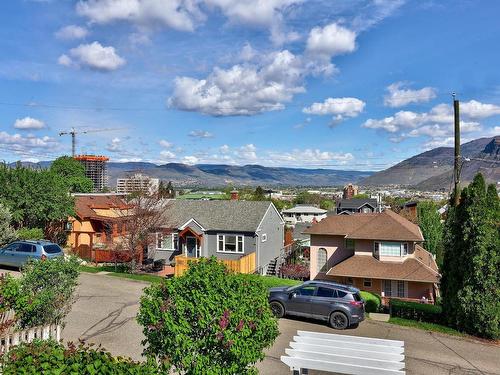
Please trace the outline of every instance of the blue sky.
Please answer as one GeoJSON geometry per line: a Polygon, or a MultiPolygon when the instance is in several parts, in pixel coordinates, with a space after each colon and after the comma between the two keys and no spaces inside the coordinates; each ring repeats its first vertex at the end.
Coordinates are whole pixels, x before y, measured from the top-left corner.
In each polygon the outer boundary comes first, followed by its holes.
{"type": "Polygon", "coordinates": [[[452,145],[451,92],[455,91],[462,103],[462,133],[463,141],[500,134],[500,75],[498,68],[500,53],[500,1],[308,0],[21,0],[0,2],[0,160],[47,160],[71,152],[70,139],[57,134],[74,126],[78,130],[114,129],[80,135],[77,139],[77,152],[105,154],[115,161],[134,161],[243,164],[369,170],[380,170],[430,148],[452,145]]]}

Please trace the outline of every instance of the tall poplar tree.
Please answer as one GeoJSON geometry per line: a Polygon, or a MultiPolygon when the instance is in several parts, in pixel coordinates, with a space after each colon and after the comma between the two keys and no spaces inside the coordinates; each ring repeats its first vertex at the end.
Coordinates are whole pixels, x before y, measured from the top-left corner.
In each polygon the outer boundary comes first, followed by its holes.
{"type": "Polygon", "coordinates": [[[442,264],[442,256],[443,246],[442,242],[443,238],[443,225],[439,214],[437,205],[431,201],[427,201],[423,202],[419,202],[417,206],[418,218],[418,224],[422,231],[425,241],[424,248],[436,256],[436,262],[440,267],[442,264]]]}
{"type": "Polygon", "coordinates": [[[444,247],[445,251],[442,272],[442,284],[443,313],[449,324],[461,330],[478,336],[495,339],[500,338],[500,242],[499,217],[500,203],[495,187],[491,184],[487,189],[483,176],[478,173],[470,185],[462,191],[459,206],[451,207],[445,227],[444,247]]]}

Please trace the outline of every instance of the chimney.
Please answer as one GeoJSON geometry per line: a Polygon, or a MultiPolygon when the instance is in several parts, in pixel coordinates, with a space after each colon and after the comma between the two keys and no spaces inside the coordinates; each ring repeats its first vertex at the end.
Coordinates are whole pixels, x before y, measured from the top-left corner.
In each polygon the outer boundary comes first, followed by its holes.
{"type": "Polygon", "coordinates": [[[232,201],[236,201],[239,200],[239,194],[237,190],[234,190],[230,192],[230,198],[232,201]]]}

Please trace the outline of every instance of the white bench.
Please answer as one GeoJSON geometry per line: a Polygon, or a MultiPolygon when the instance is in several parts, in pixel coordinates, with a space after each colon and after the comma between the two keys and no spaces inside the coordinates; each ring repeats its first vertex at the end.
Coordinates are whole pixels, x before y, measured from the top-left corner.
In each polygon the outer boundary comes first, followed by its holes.
{"type": "Polygon", "coordinates": [[[309,370],[318,370],[341,374],[362,375],[405,375],[404,350],[404,341],[382,339],[302,331],[297,331],[297,336],[293,336],[293,341],[289,344],[291,348],[285,350],[286,356],[281,356],[281,361],[289,366],[294,375],[307,374],[309,370]]]}

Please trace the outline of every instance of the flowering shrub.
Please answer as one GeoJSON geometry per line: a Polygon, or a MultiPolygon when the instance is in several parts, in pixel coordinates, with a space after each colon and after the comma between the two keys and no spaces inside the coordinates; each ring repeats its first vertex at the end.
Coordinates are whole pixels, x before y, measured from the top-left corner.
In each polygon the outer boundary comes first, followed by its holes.
{"type": "Polygon", "coordinates": [[[245,278],[231,273],[213,257],[191,264],[184,276],[166,280],[161,284],[153,285],[145,290],[137,320],[143,327],[143,332],[146,338],[143,343],[146,347],[144,354],[150,358],[154,358],[162,365],[165,372],[173,365],[178,372],[188,375],[193,374],[253,374],[257,372],[253,365],[264,358],[263,349],[272,345],[278,334],[277,321],[273,316],[268,304],[268,291],[259,278],[245,278]]]}
{"type": "Polygon", "coordinates": [[[2,359],[0,356],[0,372],[4,375],[29,374],[99,374],[120,375],[124,374],[137,375],[149,375],[158,374],[156,366],[150,363],[138,363],[123,357],[115,357],[101,348],[94,349],[90,346],[86,346],[82,344],[76,345],[69,343],[67,348],[54,341],[45,341],[37,340],[31,343],[24,343],[12,348],[2,359]]]}
{"type": "Polygon", "coordinates": [[[280,268],[280,272],[284,277],[288,278],[304,280],[305,279],[309,279],[310,275],[310,269],[308,265],[300,264],[285,264],[280,268]]]}

